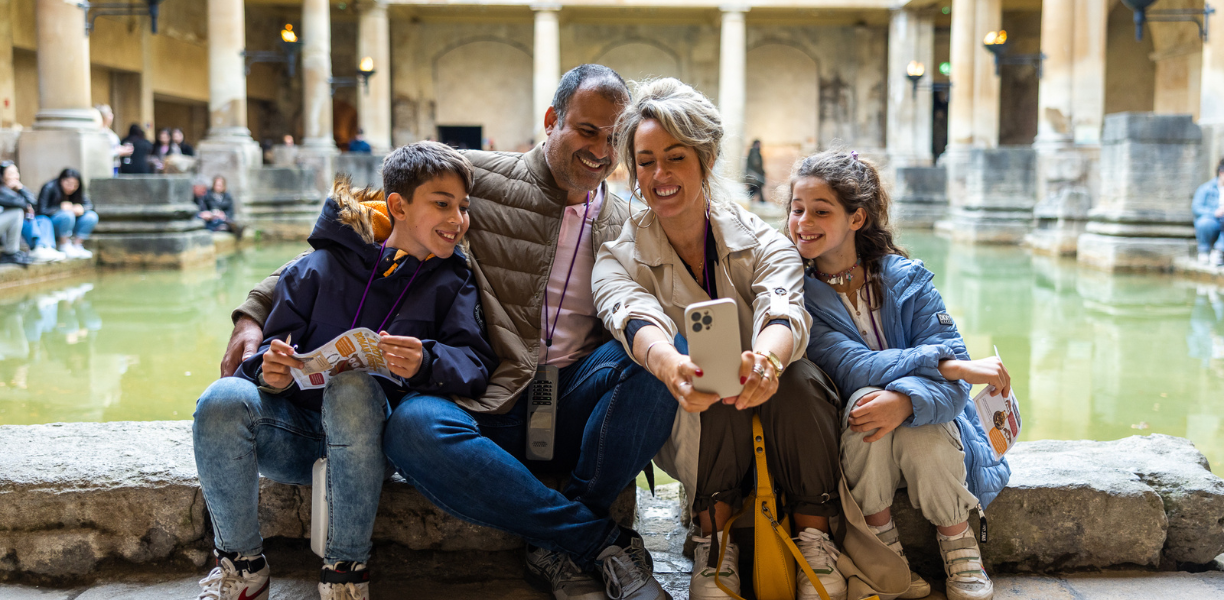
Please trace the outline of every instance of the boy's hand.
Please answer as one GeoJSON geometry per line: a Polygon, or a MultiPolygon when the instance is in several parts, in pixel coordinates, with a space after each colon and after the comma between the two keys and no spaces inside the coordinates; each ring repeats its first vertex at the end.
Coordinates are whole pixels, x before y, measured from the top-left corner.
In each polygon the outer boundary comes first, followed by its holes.
{"type": "Polygon", "coordinates": [[[868,443],[877,441],[902,424],[913,412],[912,400],[907,395],[889,391],[875,391],[865,395],[856,403],[856,407],[851,410],[849,420],[851,430],[857,432],[875,431],[863,440],[868,443]]]}
{"type": "Polygon", "coordinates": [[[389,370],[394,374],[405,379],[409,379],[417,374],[421,367],[423,352],[423,344],[418,338],[406,336],[392,336],[384,331],[380,331],[380,340],[377,346],[386,358],[389,370]]]}
{"type": "Polygon", "coordinates": [[[280,340],[273,340],[268,351],[264,352],[262,369],[264,382],[270,387],[280,389],[288,387],[293,381],[290,371],[291,367],[300,369],[303,365],[302,361],[293,358],[294,350],[291,346],[280,340]]]}

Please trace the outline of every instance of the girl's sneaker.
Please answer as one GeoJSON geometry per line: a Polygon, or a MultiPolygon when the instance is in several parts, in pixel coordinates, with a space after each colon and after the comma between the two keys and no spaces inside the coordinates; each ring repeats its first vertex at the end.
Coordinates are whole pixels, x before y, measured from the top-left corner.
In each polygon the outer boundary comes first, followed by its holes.
{"type": "Polygon", "coordinates": [[[199,584],[202,590],[197,600],[268,600],[270,585],[270,571],[265,556],[242,556],[214,551],[217,566],[199,584]]]}
{"type": "MultiPolygon", "coordinates": [[[[840,554],[833,541],[823,532],[813,528],[806,528],[798,535],[797,546],[829,596],[833,600],[845,600],[847,596],[847,587],[845,578],[837,569],[837,561],[840,554]]],[[[812,600],[821,598],[804,571],[800,568],[797,575],[797,588],[799,600],[812,600]]]]}
{"type": "Polygon", "coordinates": [[[717,586],[715,579],[716,571],[719,581],[737,594],[740,592],[740,577],[738,573],[738,545],[728,542],[725,555],[717,570],[708,566],[711,553],[717,558],[720,547],[722,532],[715,536],[695,537],[694,541],[698,542],[694,552],[693,570],[690,581],[689,596],[690,600],[728,600],[732,598],[717,586]]]}
{"type": "Polygon", "coordinates": [[[947,536],[937,533],[937,538],[947,578],[946,593],[948,600],[989,600],[993,598],[993,585],[982,565],[980,549],[971,528],[967,528],[963,533],[952,536],[947,536]]]}
{"type": "MultiPolygon", "coordinates": [[[[880,527],[869,526],[870,530],[876,535],[878,539],[902,558],[908,569],[908,560],[899,541],[899,533],[895,526],[895,522],[890,519],[889,523],[880,527]]],[[[897,597],[906,600],[925,598],[931,594],[931,585],[916,573],[910,570],[910,585],[906,592],[897,597]]]]}
{"type": "Polygon", "coordinates": [[[318,588],[321,600],[369,600],[369,587],[370,573],[365,564],[348,561],[343,561],[325,565],[321,573],[318,588]]]}

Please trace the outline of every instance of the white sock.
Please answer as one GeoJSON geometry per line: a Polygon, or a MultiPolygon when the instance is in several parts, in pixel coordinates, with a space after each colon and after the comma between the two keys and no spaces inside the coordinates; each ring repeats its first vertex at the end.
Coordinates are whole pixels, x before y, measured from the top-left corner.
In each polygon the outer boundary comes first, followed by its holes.
{"type": "Polygon", "coordinates": [[[958,534],[953,535],[949,536],[943,534],[937,531],[937,538],[940,540],[946,541],[955,539],[959,539],[967,537],[973,537],[972,528],[967,526],[966,526],[965,530],[958,534]]]}
{"type": "Polygon", "coordinates": [[[876,526],[868,525],[869,530],[874,534],[878,535],[885,532],[895,529],[895,521],[891,518],[885,525],[881,526],[876,526]]]}

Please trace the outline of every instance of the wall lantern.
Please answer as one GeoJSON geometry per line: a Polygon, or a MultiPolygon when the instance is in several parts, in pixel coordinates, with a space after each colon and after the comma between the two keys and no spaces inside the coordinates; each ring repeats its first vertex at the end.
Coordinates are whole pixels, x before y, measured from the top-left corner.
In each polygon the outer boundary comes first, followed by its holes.
{"type": "Polygon", "coordinates": [[[159,13],[159,5],[164,0],[144,0],[143,2],[127,3],[110,2],[94,3],[86,1],[78,2],[77,6],[84,10],[85,22],[85,33],[88,37],[94,27],[94,21],[100,16],[138,16],[149,15],[151,23],[151,33],[157,34],[157,21],[159,13]]]}
{"type": "Polygon", "coordinates": [[[907,66],[906,71],[908,79],[912,82],[912,94],[914,98],[916,98],[919,82],[925,73],[925,68],[922,62],[912,61],[907,66]]]}
{"type": "Polygon", "coordinates": [[[1137,41],[1142,41],[1142,29],[1144,21],[1155,22],[1193,22],[1198,26],[1200,37],[1204,42],[1208,41],[1208,19],[1216,10],[1206,2],[1203,9],[1150,9],[1148,8],[1158,0],[1122,0],[1122,2],[1134,12],[1134,21],[1137,41]],[[1201,22],[1198,17],[1202,17],[1201,22]]]}
{"type": "Polygon", "coordinates": [[[1031,65],[1035,67],[1038,79],[1042,78],[1042,63],[1046,57],[1044,53],[1013,55],[1008,55],[1009,42],[1007,32],[1003,30],[988,32],[983,41],[984,47],[994,55],[996,70],[996,76],[1000,75],[1001,65],[1031,65]]]}
{"type": "Polygon", "coordinates": [[[271,63],[282,62],[287,63],[288,74],[291,78],[295,76],[296,59],[302,45],[293,29],[292,24],[286,24],[280,33],[280,50],[262,51],[249,51],[243,50],[240,54],[244,57],[246,75],[250,74],[251,65],[257,63],[271,63]]]}
{"type": "MultiPolygon", "coordinates": [[[[372,57],[366,56],[360,62],[358,68],[358,74],[364,93],[368,95],[369,91],[369,79],[376,73],[372,57]]],[[[333,77],[328,81],[331,83],[333,96],[336,89],[342,87],[356,87],[358,83],[358,77],[333,77]]]]}

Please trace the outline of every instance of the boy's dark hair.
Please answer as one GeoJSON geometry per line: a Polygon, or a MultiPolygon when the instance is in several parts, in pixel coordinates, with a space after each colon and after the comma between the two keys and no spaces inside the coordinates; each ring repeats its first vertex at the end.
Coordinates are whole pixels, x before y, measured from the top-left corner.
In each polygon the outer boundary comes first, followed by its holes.
{"type": "Polygon", "coordinates": [[[596,64],[583,64],[568,71],[561,77],[553,99],[551,105],[560,121],[564,121],[570,100],[576,91],[585,86],[589,86],[611,102],[623,104],[628,102],[630,98],[630,92],[623,78],[613,70],[605,66],[596,64]]]}
{"type": "Polygon", "coordinates": [[[447,173],[452,173],[458,176],[463,182],[465,193],[470,193],[474,180],[474,170],[469,160],[450,146],[438,142],[422,141],[397,148],[385,157],[382,170],[384,198],[388,198],[393,193],[398,193],[410,204],[416,189],[427,181],[447,173]]]}

